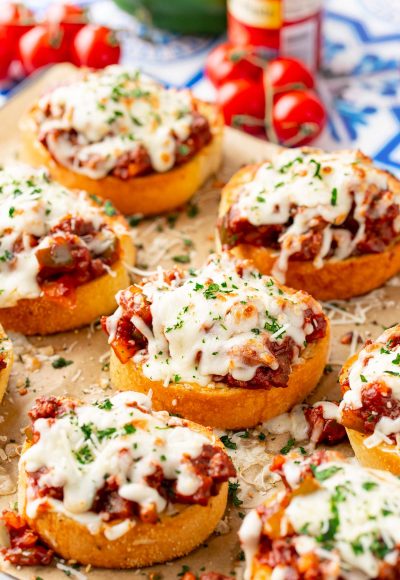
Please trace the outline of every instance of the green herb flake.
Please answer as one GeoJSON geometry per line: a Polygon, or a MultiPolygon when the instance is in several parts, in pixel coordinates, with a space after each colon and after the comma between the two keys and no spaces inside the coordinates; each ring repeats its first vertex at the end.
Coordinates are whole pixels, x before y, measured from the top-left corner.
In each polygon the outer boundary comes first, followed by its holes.
{"type": "Polygon", "coordinates": [[[285,446],[284,446],[280,449],[280,453],[284,455],[287,455],[294,447],[296,443],[296,440],[292,438],[290,438],[285,446]]]}
{"type": "Polygon", "coordinates": [[[177,263],[183,264],[190,263],[190,256],[186,254],[182,254],[184,255],[177,255],[172,257],[173,261],[175,261],[177,263]]]}
{"type": "Polygon", "coordinates": [[[316,465],[311,465],[311,469],[314,475],[315,479],[316,479],[321,482],[326,480],[330,478],[338,472],[342,470],[342,468],[334,465],[330,467],[323,469],[318,470],[316,465]]]}
{"type": "Polygon", "coordinates": [[[374,482],[370,481],[369,481],[362,483],[362,488],[367,491],[370,491],[378,487],[378,484],[374,482]]]}
{"type": "Polygon", "coordinates": [[[109,200],[107,200],[104,205],[104,212],[110,217],[117,215],[118,212],[117,211],[113,205],[109,200]]]}
{"type": "Polygon", "coordinates": [[[188,145],[184,144],[180,144],[178,147],[178,153],[183,156],[187,156],[190,152],[190,149],[188,145]]]}
{"type": "Polygon", "coordinates": [[[229,498],[234,506],[236,507],[240,507],[241,506],[243,502],[237,495],[238,492],[240,488],[240,486],[238,482],[228,482],[228,492],[229,498]]]}
{"type": "Polygon", "coordinates": [[[400,376],[400,372],[396,372],[388,370],[385,370],[384,373],[389,375],[398,377],[400,376]]]}
{"type": "Polygon", "coordinates": [[[128,222],[131,227],[137,227],[141,222],[143,218],[144,217],[140,214],[136,214],[129,216],[128,221],[128,222]]]}
{"type": "Polygon", "coordinates": [[[99,441],[101,441],[104,439],[108,439],[113,435],[116,433],[117,429],[112,427],[111,427],[109,428],[108,428],[101,430],[98,431],[97,434],[99,441]]]}
{"type": "Polygon", "coordinates": [[[83,447],[78,451],[74,453],[76,458],[79,463],[83,464],[87,464],[93,461],[94,459],[91,449],[86,445],[83,447]]]}
{"type": "Polygon", "coordinates": [[[109,399],[105,399],[105,400],[99,403],[97,403],[98,408],[104,410],[110,410],[113,408],[113,404],[109,399]]]}
{"type": "Polygon", "coordinates": [[[93,425],[92,423],[87,423],[89,424],[84,424],[80,427],[82,432],[83,432],[85,440],[87,440],[91,438],[93,425]]]}
{"type": "Polygon", "coordinates": [[[56,369],[60,369],[70,365],[74,363],[73,362],[72,360],[68,360],[63,357],[58,357],[58,358],[52,361],[52,367],[56,369]]]}
{"type": "Polygon", "coordinates": [[[228,435],[224,435],[220,437],[221,442],[223,443],[225,447],[230,449],[235,450],[237,449],[237,446],[228,435]]]}
{"type": "Polygon", "coordinates": [[[400,353],[398,353],[395,358],[395,359],[392,360],[392,364],[396,365],[400,365],[400,353]]]}
{"type": "Polygon", "coordinates": [[[314,159],[310,159],[310,163],[313,163],[315,166],[315,173],[314,171],[313,177],[315,177],[321,180],[322,180],[322,176],[320,172],[321,170],[321,164],[314,159]]]}

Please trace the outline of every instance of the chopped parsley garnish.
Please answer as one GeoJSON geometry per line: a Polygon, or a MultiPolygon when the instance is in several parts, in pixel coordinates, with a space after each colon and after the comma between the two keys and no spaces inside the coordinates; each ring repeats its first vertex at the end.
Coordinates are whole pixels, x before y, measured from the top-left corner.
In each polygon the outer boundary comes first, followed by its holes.
{"type": "Polygon", "coordinates": [[[143,217],[141,214],[134,214],[128,218],[129,225],[132,227],[137,227],[140,223],[142,221],[143,217]]]}
{"type": "Polygon", "coordinates": [[[79,450],[80,451],[75,452],[75,456],[79,463],[84,464],[91,463],[94,459],[91,449],[86,445],[79,450]]]}
{"type": "Polygon", "coordinates": [[[178,153],[183,156],[185,156],[189,154],[190,153],[190,149],[188,145],[184,144],[180,144],[178,147],[178,153]]]}
{"type": "Polygon", "coordinates": [[[6,249],[2,255],[0,255],[0,261],[4,262],[11,261],[13,258],[13,253],[6,249]]]}
{"type": "Polygon", "coordinates": [[[240,504],[241,506],[243,502],[237,495],[237,493],[240,488],[240,486],[238,482],[228,482],[228,494],[231,501],[235,507],[240,507],[240,504]]]}
{"type": "Polygon", "coordinates": [[[392,360],[392,364],[396,365],[400,365],[400,353],[398,353],[395,358],[395,359],[392,360]]]}
{"type": "Polygon", "coordinates": [[[186,573],[190,571],[190,567],[187,565],[183,565],[182,568],[181,572],[180,572],[176,575],[179,577],[183,577],[186,573]]]}
{"type": "Polygon", "coordinates": [[[172,258],[176,263],[180,263],[182,264],[189,263],[190,261],[190,256],[186,254],[182,255],[177,255],[172,258]]]}
{"type": "MultiPolygon", "coordinates": [[[[275,334],[283,328],[278,322],[277,318],[273,316],[267,311],[265,312],[267,319],[267,320],[264,325],[265,330],[269,331],[271,334],[275,334]]],[[[281,335],[283,335],[286,331],[282,331],[281,335]]]]}
{"type": "Polygon", "coordinates": [[[72,364],[73,364],[73,361],[72,360],[68,360],[63,357],[60,357],[52,361],[52,367],[56,369],[58,369],[63,368],[72,364]]]}
{"type": "Polygon", "coordinates": [[[321,169],[321,164],[314,159],[310,159],[310,163],[316,164],[315,165],[315,173],[314,171],[313,177],[315,177],[321,180],[322,180],[322,177],[320,173],[321,169]]]}
{"type": "Polygon", "coordinates": [[[284,455],[287,455],[294,447],[296,443],[296,440],[292,438],[290,438],[285,446],[284,446],[280,449],[280,453],[284,455]]]}
{"type": "Polygon", "coordinates": [[[350,544],[355,555],[359,555],[364,553],[364,548],[360,541],[358,540],[355,541],[350,544]]]}
{"type": "Polygon", "coordinates": [[[391,552],[392,550],[381,538],[377,538],[371,543],[370,548],[371,551],[378,559],[383,560],[387,554],[391,552]]]}
{"type": "Polygon", "coordinates": [[[237,448],[237,446],[228,435],[224,435],[220,437],[221,442],[223,443],[225,447],[231,449],[236,450],[237,448]]]}
{"type": "Polygon", "coordinates": [[[389,374],[389,375],[398,377],[400,376],[400,372],[396,372],[388,370],[385,370],[384,372],[385,374],[389,374]]]}
{"type": "Polygon", "coordinates": [[[98,196],[94,194],[90,194],[90,198],[94,201],[99,205],[101,205],[103,204],[103,200],[98,196]]]}
{"type": "Polygon", "coordinates": [[[109,399],[105,399],[105,400],[99,403],[97,403],[98,408],[104,410],[110,410],[113,408],[113,404],[109,399]]]}
{"type": "Polygon", "coordinates": [[[317,542],[324,543],[329,542],[334,539],[335,536],[340,524],[339,513],[337,505],[338,501],[341,501],[334,495],[330,499],[330,504],[332,516],[328,521],[328,528],[326,531],[315,538],[317,542]]]}
{"type": "Polygon", "coordinates": [[[175,383],[179,383],[182,377],[178,374],[175,374],[173,378],[173,379],[175,383]]]}
{"type": "Polygon", "coordinates": [[[15,209],[15,207],[10,207],[9,210],[9,216],[10,218],[14,217],[15,209]]]}
{"type": "Polygon", "coordinates": [[[117,429],[113,427],[109,427],[111,428],[108,428],[101,430],[98,431],[97,434],[99,441],[102,441],[103,439],[107,439],[109,438],[116,433],[117,429]]]}
{"type": "Polygon", "coordinates": [[[216,299],[216,294],[221,291],[219,284],[215,283],[211,283],[204,291],[204,296],[208,299],[216,299]]]}
{"type": "Polygon", "coordinates": [[[113,205],[109,200],[107,200],[104,205],[104,212],[110,217],[115,216],[117,213],[117,211],[113,205]]]}
{"type": "Polygon", "coordinates": [[[199,210],[198,206],[195,202],[191,201],[188,205],[187,208],[186,213],[189,218],[193,218],[197,216],[199,212],[199,210]]]}
{"type": "Polygon", "coordinates": [[[367,481],[362,484],[362,488],[366,490],[367,491],[369,491],[376,488],[379,485],[376,483],[371,481],[367,481]]]}
{"type": "Polygon", "coordinates": [[[334,465],[330,467],[320,470],[318,470],[316,465],[311,465],[311,469],[313,473],[315,478],[319,481],[324,481],[328,479],[334,475],[338,472],[342,470],[342,468],[334,465]]]}
{"type": "Polygon", "coordinates": [[[123,428],[126,434],[134,434],[136,431],[136,427],[133,425],[129,423],[128,423],[124,425],[123,428]]]}
{"type": "Polygon", "coordinates": [[[337,204],[337,197],[338,193],[337,188],[333,188],[331,194],[331,204],[332,206],[336,206],[337,204]]]}
{"type": "Polygon", "coordinates": [[[368,381],[364,375],[362,374],[360,374],[360,378],[363,383],[367,383],[368,381]]]}
{"type": "Polygon", "coordinates": [[[302,159],[304,158],[298,157],[293,160],[280,167],[278,171],[280,172],[278,173],[286,174],[291,167],[292,167],[295,162],[300,163],[304,160],[302,159]]]}
{"type": "Polygon", "coordinates": [[[89,424],[82,424],[80,428],[83,433],[86,441],[87,440],[91,438],[93,425],[92,423],[87,423],[89,424]]]}

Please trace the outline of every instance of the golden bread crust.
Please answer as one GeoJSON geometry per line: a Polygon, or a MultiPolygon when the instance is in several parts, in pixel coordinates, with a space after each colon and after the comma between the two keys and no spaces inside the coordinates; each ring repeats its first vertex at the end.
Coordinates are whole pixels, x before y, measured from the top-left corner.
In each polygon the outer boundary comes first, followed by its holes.
{"type": "MultiPolygon", "coordinates": [[[[200,545],[212,534],[223,515],[226,508],[228,492],[228,483],[222,483],[218,495],[211,498],[207,506],[193,505],[175,505],[177,513],[173,515],[162,513],[157,523],[153,524],[138,521],[127,533],[112,541],[108,540],[102,532],[92,535],[85,526],[57,512],[40,510],[34,519],[26,517],[26,474],[20,463],[19,476],[18,508],[21,515],[26,518],[29,524],[52,549],[66,560],[74,560],[84,565],[90,564],[97,567],[112,568],[138,568],[168,561],[186,555],[200,545]]],[[[208,437],[213,443],[222,447],[219,439],[214,443],[212,431],[189,422],[188,426],[208,437]]],[[[31,443],[27,441],[24,446],[23,453],[30,447],[31,443]]]]}
{"type": "Polygon", "coordinates": [[[110,268],[114,274],[106,274],[76,288],[76,303],[73,308],[69,308],[59,301],[51,300],[44,296],[32,299],[22,299],[14,306],[0,309],[0,322],[7,329],[22,333],[26,335],[44,335],[67,331],[89,324],[102,315],[110,314],[116,307],[115,294],[129,284],[129,275],[125,264],[133,265],[135,257],[135,250],[130,236],[126,234],[120,237],[122,252],[121,258],[110,268]]]}
{"type": "Polygon", "coordinates": [[[352,429],[346,428],[347,435],[356,457],[362,466],[370,468],[391,471],[395,476],[400,476],[400,453],[396,445],[389,445],[383,442],[377,446],[372,448],[368,448],[363,444],[368,435],[352,429]]]}
{"type": "Polygon", "coordinates": [[[45,166],[55,180],[72,189],[83,189],[102,198],[110,200],[123,214],[137,214],[150,215],[169,211],[187,202],[197,190],[219,167],[221,161],[222,149],[223,118],[214,105],[196,100],[198,111],[206,116],[209,121],[212,132],[212,140],[198,151],[190,160],[164,173],[154,172],[145,176],[133,177],[123,180],[111,175],[97,180],[88,177],[84,175],[73,172],[56,161],[50,154],[48,150],[38,139],[38,129],[33,115],[34,109],[27,113],[21,121],[20,127],[22,135],[22,156],[25,161],[36,167],[45,166]]]}
{"type": "MultiPolygon", "coordinates": [[[[367,293],[381,286],[400,271],[400,241],[389,246],[384,252],[373,254],[366,254],[341,260],[327,260],[321,268],[316,268],[311,261],[289,260],[285,282],[287,286],[306,291],[318,300],[346,299],[367,293]]],[[[255,246],[248,244],[239,244],[231,249],[233,255],[241,259],[250,259],[263,274],[270,274],[277,259],[277,252],[268,248],[255,246]]],[[[261,165],[250,165],[237,172],[223,189],[218,217],[222,218],[229,210],[238,197],[242,185],[252,180],[261,165]]],[[[388,179],[393,189],[399,189],[397,180],[388,173],[388,179]]]]}
{"type": "MultiPolygon", "coordinates": [[[[396,445],[390,445],[384,442],[370,449],[363,444],[370,435],[363,433],[363,424],[357,415],[349,408],[344,408],[341,415],[340,422],[345,426],[348,437],[353,450],[358,461],[365,467],[390,471],[395,475],[400,476],[400,452],[396,445]]],[[[340,373],[340,381],[344,395],[345,387],[342,385],[347,378],[351,367],[357,358],[357,353],[346,361],[340,373]]]]}
{"type": "MultiPolygon", "coordinates": [[[[0,403],[6,390],[13,363],[14,358],[13,349],[12,349],[7,349],[4,355],[4,362],[6,363],[6,367],[0,370],[0,403]]],[[[3,328],[0,323],[0,341],[8,338],[3,328]]],[[[1,347],[1,341],[0,344],[1,347]]]]}
{"type": "Polygon", "coordinates": [[[121,390],[132,390],[147,393],[152,389],[152,401],[154,410],[167,410],[204,425],[225,429],[236,429],[249,428],[287,411],[295,405],[303,401],[316,386],[322,374],[328,355],[330,333],[328,324],[326,336],[306,348],[303,355],[304,360],[293,366],[287,388],[255,389],[246,389],[227,386],[221,383],[215,388],[200,386],[196,383],[186,384],[171,384],[166,388],[161,381],[152,381],[145,377],[140,367],[131,360],[125,364],[121,363],[115,354],[111,352],[110,369],[110,377],[115,388],[121,390]]]}

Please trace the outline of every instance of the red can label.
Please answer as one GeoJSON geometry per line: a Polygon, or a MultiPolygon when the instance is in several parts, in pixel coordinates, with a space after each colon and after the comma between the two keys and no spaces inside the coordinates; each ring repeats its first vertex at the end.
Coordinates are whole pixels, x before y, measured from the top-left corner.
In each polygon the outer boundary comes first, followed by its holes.
{"type": "Polygon", "coordinates": [[[228,37],[231,43],[242,45],[247,44],[264,47],[273,56],[279,55],[296,57],[303,61],[308,67],[314,70],[318,67],[320,58],[321,36],[321,20],[322,0],[228,0],[228,37]]]}

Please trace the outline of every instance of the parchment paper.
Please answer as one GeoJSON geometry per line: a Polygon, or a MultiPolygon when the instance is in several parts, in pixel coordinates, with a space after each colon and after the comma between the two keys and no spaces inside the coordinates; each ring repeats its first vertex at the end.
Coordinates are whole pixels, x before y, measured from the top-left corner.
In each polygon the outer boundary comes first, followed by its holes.
{"type": "MultiPolygon", "coordinates": [[[[108,377],[108,349],[106,337],[95,323],[90,328],[49,337],[29,339],[13,334],[16,359],[7,393],[0,408],[0,510],[15,505],[16,472],[19,447],[23,439],[22,429],[27,423],[26,414],[37,395],[67,394],[85,399],[96,399],[113,390],[108,377]],[[54,369],[50,363],[60,356],[72,362],[66,368],[54,369]]],[[[103,580],[114,578],[120,580],[139,575],[154,578],[178,578],[187,568],[196,573],[206,570],[241,576],[240,549],[236,534],[241,519],[247,508],[256,505],[274,484],[265,471],[272,454],[278,451],[289,440],[287,435],[275,437],[261,428],[231,437],[242,451],[229,451],[239,471],[239,487],[235,503],[244,502],[236,507],[231,503],[217,533],[203,546],[190,555],[172,563],[138,571],[114,571],[79,569],[81,576],[73,569],[61,570],[56,567],[18,570],[0,560],[0,569],[16,578],[56,580],[65,576],[103,580]],[[259,441],[260,430],[267,435],[265,440],[259,441]]],[[[166,216],[141,221],[131,230],[139,250],[137,267],[146,273],[158,265],[171,266],[176,256],[189,256],[188,267],[200,265],[214,248],[214,234],[220,188],[241,165],[267,158],[274,146],[227,128],[224,143],[224,161],[220,173],[204,187],[187,206],[166,216]]],[[[399,280],[395,279],[389,285],[367,296],[347,302],[336,302],[325,305],[326,311],[331,318],[333,334],[331,361],[326,374],[310,399],[314,401],[326,398],[333,400],[339,397],[337,378],[341,363],[369,336],[377,336],[383,328],[400,321],[399,296],[399,280]]],[[[0,111],[0,153],[1,163],[18,158],[18,119],[34,100],[48,88],[66,80],[75,73],[73,66],[63,64],[52,68],[32,82],[0,111]]],[[[350,453],[349,445],[343,444],[341,448],[346,454],[350,453]]],[[[4,530],[0,531],[0,545],[5,541],[4,530]]]]}

